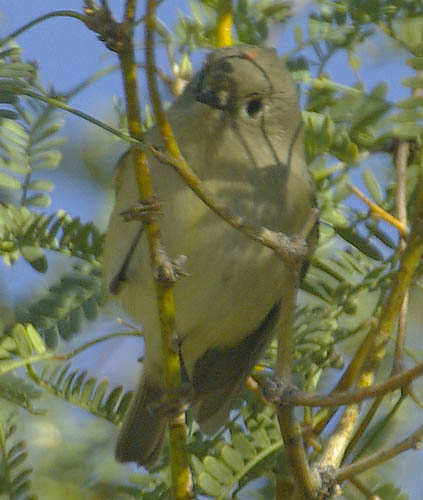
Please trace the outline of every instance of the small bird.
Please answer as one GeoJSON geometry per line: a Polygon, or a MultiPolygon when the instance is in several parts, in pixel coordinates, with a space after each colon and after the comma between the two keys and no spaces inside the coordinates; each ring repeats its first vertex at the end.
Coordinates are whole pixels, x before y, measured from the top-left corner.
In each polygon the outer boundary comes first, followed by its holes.
{"type": "MultiPolygon", "coordinates": [[[[254,224],[290,235],[298,234],[310,218],[315,202],[315,190],[305,159],[301,117],[296,89],[288,71],[273,49],[249,46],[219,48],[208,55],[203,66],[168,110],[167,114],[182,154],[207,188],[235,214],[254,224]]],[[[273,251],[253,241],[233,228],[209,209],[171,168],[149,155],[153,187],[163,206],[160,222],[166,252],[171,258],[186,255],[186,276],[175,285],[176,327],[184,375],[193,389],[193,416],[205,433],[213,433],[226,423],[230,411],[245,381],[270,339],[279,316],[281,299],[285,291],[295,286],[283,261],[276,257],[273,251]]],[[[159,459],[168,418],[156,408],[165,395],[163,352],[154,284],[147,244],[140,221],[123,222],[121,214],[137,203],[138,194],[132,158],[129,152],[119,162],[115,176],[116,198],[105,241],[104,261],[106,281],[112,292],[118,295],[128,314],[143,326],[145,345],[143,372],[120,431],[116,449],[116,460],[151,467],[159,459]]],[[[156,126],[145,133],[145,142],[160,147],[164,144],[156,126]]],[[[316,238],[312,236],[308,239],[311,250],[316,238]]]]}

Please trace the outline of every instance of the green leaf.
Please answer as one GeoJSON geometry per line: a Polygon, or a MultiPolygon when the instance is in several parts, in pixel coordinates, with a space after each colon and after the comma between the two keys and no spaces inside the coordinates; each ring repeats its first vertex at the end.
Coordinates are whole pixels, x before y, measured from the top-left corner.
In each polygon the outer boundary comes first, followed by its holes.
{"type": "Polygon", "coordinates": [[[18,98],[17,97],[14,93],[6,92],[0,92],[0,103],[9,104],[15,104],[18,102],[18,98]]]}
{"type": "Polygon", "coordinates": [[[398,123],[415,122],[423,119],[423,111],[421,108],[417,108],[413,109],[408,108],[406,109],[405,109],[401,112],[395,114],[390,117],[392,121],[398,123]]]}
{"type": "Polygon", "coordinates": [[[7,109],[1,109],[0,107],[0,118],[2,119],[6,119],[15,120],[19,119],[19,116],[15,111],[7,109]]]}
{"type": "Polygon", "coordinates": [[[258,429],[251,431],[251,436],[253,439],[254,443],[257,448],[265,449],[271,446],[271,443],[269,438],[266,432],[263,428],[258,428],[258,429]]]}
{"type": "Polygon", "coordinates": [[[43,194],[38,194],[36,195],[27,197],[25,201],[25,205],[47,208],[51,203],[51,199],[49,195],[43,194]]]}
{"type": "Polygon", "coordinates": [[[213,497],[218,497],[223,490],[225,488],[209,474],[206,472],[201,472],[198,477],[198,484],[203,491],[207,494],[213,497]]]}
{"type": "Polygon", "coordinates": [[[406,77],[401,80],[402,84],[413,89],[422,89],[423,87],[423,79],[418,77],[406,77]]]}
{"type": "Polygon", "coordinates": [[[414,122],[412,123],[402,123],[393,127],[392,134],[397,137],[401,139],[412,139],[417,137],[421,134],[422,130],[420,126],[414,122]]]}
{"type": "Polygon", "coordinates": [[[97,377],[91,377],[85,384],[82,389],[80,397],[80,400],[83,405],[89,405],[87,404],[91,401],[93,391],[97,383],[97,377]]]}
{"type": "Polygon", "coordinates": [[[308,30],[310,39],[312,40],[316,39],[319,35],[320,27],[320,23],[317,19],[312,16],[311,15],[308,19],[308,30]]]}
{"type": "Polygon", "coordinates": [[[219,461],[214,457],[210,456],[206,456],[203,461],[203,464],[207,472],[222,483],[226,484],[230,484],[233,480],[233,475],[230,469],[226,465],[219,461]]]}
{"type": "Polygon", "coordinates": [[[94,394],[92,402],[92,408],[97,409],[102,403],[103,398],[107,390],[108,385],[108,381],[107,380],[103,380],[97,387],[94,394]]]}
{"type": "Polygon", "coordinates": [[[194,471],[197,476],[201,473],[204,472],[204,467],[202,462],[196,455],[192,454],[191,453],[190,461],[191,459],[191,464],[194,471]]]}
{"type": "Polygon", "coordinates": [[[72,396],[75,396],[80,397],[80,393],[83,386],[83,384],[88,373],[86,370],[80,373],[77,377],[72,387],[72,396]]]}
{"type": "Polygon", "coordinates": [[[408,59],[406,62],[408,65],[417,70],[422,70],[423,68],[423,57],[415,57],[408,59]]]}
{"type": "Polygon", "coordinates": [[[112,390],[109,395],[104,405],[105,410],[106,408],[107,414],[108,414],[112,413],[116,408],[117,403],[119,400],[121,396],[123,391],[123,387],[122,386],[118,386],[112,390]]]}
{"type": "Polygon", "coordinates": [[[54,184],[52,181],[46,180],[38,180],[31,182],[27,187],[28,190],[34,190],[51,192],[54,188],[54,184]]]}
{"type": "Polygon", "coordinates": [[[228,445],[224,445],[221,451],[221,454],[227,465],[236,472],[241,471],[244,467],[244,461],[239,451],[235,449],[228,445]]]}
{"type": "Polygon", "coordinates": [[[257,454],[256,448],[252,444],[244,434],[239,432],[232,434],[232,444],[236,449],[240,453],[244,460],[249,460],[254,458],[257,454]]]}
{"type": "Polygon", "coordinates": [[[38,332],[34,327],[32,324],[26,324],[26,331],[33,348],[38,354],[42,354],[46,352],[46,348],[44,342],[42,338],[38,332]]]}
{"type": "Polygon", "coordinates": [[[414,96],[401,100],[397,102],[397,106],[401,108],[408,109],[414,109],[417,107],[423,106],[423,96],[414,96]]]}
{"type": "Polygon", "coordinates": [[[7,174],[3,172],[0,172],[0,185],[7,188],[12,189],[21,189],[22,185],[21,181],[12,176],[7,174]]]}
{"type": "Polygon", "coordinates": [[[16,343],[16,347],[21,357],[25,358],[31,356],[32,352],[32,344],[29,336],[23,324],[15,324],[12,330],[12,336],[16,343]]]}
{"type": "MultiPolygon", "coordinates": [[[[56,133],[62,128],[64,124],[64,120],[57,120],[57,118],[53,124],[49,122],[47,127],[40,128],[36,128],[34,131],[33,145],[32,148],[36,148],[38,144],[39,151],[43,151],[42,150],[43,145],[45,150],[46,141],[45,140],[56,133]]],[[[62,138],[55,139],[60,141],[59,144],[63,144],[64,139],[62,138]]],[[[33,149],[30,150],[33,151],[33,149]]]]}
{"type": "Polygon", "coordinates": [[[348,227],[349,221],[346,215],[341,209],[332,207],[328,207],[328,209],[323,209],[321,212],[321,218],[327,222],[335,227],[348,227]]]}
{"type": "Polygon", "coordinates": [[[293,32],[295,41],[296,41],[297,45],[302,45],[303,41],[303,33],[301,25],[297,24],[295,24],[293,32]]]}
{"type": "Polygon", "coordinates": [[[375,260],[379,261],[383,261],[383,255],[379,249],[369,241],[367,237],[361,235],[356,229],[351,227],[343,228],[338,227],[336,230],[339,235],[344,239],[363,253],[369,257],[375,260]]]}
{"type": "Polygon", "coordinates": [[[382,189],[374,174],[370,169],[366,169],[363,173],[363,179],[365,183],[367,189],[375,201],[378,205],[382,205],[384,200],[383,196],[382,189]]]}
{"type": "Polygon", "coordinates": [[[376,237],[385,245],[389,248],[393,250],[397,250],[397,245],[393,238],[386,232],[382,230],[378,223],[374,221],[370,220],[366,222],[366,226],[372,234],[376,237]]]}
{"type": "Polygon", "coordinates": [[[11,438],[16,430],[16,426],[10,423],[10,418],[5,422],[0,422],[0,434],[2,454],[1,469],[0,494],[3,498],[2,492],[7,492],[7,498],[15,500],[36,500],[35,497],[27,495],[30,488],[30,477],[32,469],[27,467],[23,469],[19,467],[26,459],[28,455],[26,451],[26,443],[22,440],[15,443],[11,442],[11,438]]]}
{"type": "Polygon", "coordinates": [[[394,28],[395,38],[398,38],[402,42],[412,51],[419,55],[418,52],[419,45],[422,41],[423,23],[423,17],[416,14],[411,17],[402,17],[398,16],[394,19],[392,23],[394,28]]]}
{"type": "Polygon", "coordinates": [[[26,246],[22,246],[21,251],[22,255],[27,262],[36,270],[39,272],[44,273],[47,271],[48,265],[47,260],[44,254],[44,251],[40,247],[26,246]]]}
{"type": "Polygon", "coordinates": [[[31,162],[34,170],[40,170],[47,169],[51,170],[57,168],[61,160],[62,156],[60,152],[53,150],[41,152],[34,154],[31,158],[31,162]]]}

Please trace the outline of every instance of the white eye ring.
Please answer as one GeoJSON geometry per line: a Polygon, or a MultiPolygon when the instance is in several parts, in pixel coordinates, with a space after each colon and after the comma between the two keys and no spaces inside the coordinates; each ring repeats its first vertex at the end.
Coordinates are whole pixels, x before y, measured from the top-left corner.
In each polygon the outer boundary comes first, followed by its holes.
{"type": "Polygon", "coordinates": [[[264,107],[263,99],[260,97],[255,97],[251,99],[250,99],[245,107],[246,112],[250,118],[255,118],[260,114],[264,107]]]}

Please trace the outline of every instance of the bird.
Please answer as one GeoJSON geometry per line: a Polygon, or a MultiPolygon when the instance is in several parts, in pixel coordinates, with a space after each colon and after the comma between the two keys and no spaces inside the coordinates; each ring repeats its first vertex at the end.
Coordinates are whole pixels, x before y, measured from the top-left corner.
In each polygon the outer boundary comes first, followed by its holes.
{"type": "MultiPolygon", "coordinates": [[[[296,86],[285,64],[274,49],[247,45],[218,48],[208,54],[203,65],[166,111],[181,153],[209,191],[235,215],[253,224],[291,236],[299,234],[310,218],[316,204],[315,187],[305,159],[303,127],[296,86]]],[[[170,258],[185,256],[186,275],[174,287],[176,329],[183,376],[192,389],[192,414],[204,433],[214,433],[225,424],[246,379],[274,334],[281,312],[281,301],[285,292],[295,286],[286,264],[270,249],[254,241],[232,227],[204,204],[175,171],[149,154],[148,158],[154,191],[163,206],[160,222],[164,246],[170,258]]],[[[146,236],[139,220],[124,222],[121,214],[137,203],[139,197],[134,169],[132,152],[127,152],[119,162],[115,174],[116,197],[105,239],[104,262],[106,284],[133,320],[142,324],[145,344],[145,356],[141,375],[118,436],[115,455],[119,462],[133,462],[151,469],[157,462],[163,446],[168,416],[156,409],[167,393],[164,378],[165,369],[156,295],[146,236]]],[[[145,133],[145,142],[163,149],[163,141],[156,125],[145,133]]],[[[316,241],[315,229],[307,241],[311,254],[316,241]]]]}

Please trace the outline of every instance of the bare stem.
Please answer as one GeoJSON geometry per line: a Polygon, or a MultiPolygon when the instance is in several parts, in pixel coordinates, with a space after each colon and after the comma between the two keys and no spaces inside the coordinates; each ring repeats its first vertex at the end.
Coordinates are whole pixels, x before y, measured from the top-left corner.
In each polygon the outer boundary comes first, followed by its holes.
{"type": "Polygon", "coordinates": [[[303,500],[311,500],[315,498],[314,492],[316,491],[317,479],[313,475],[309,466],[303,441],[301,427],[298,421],[295,417],[294,412],[292,407],[279,409],[277,413],[280,427],[283,438],[284,444],[296,485],[294,499],[303,500]]]}
{"type": "MultiPolygon", "coordinates": [[[[242,217],[233,215],[227,208],[204,184],[191,168],[178,150],[179,156],[172,156],[155,148],[150,148],[151,154],[163,163],[173,167],[191,189],[209,208],[230,225],[258,243],[273,250],[277,256],[289,264],[293,263],[297,264],[299,260],[303,261],[308,255],[309,250],[305,242],[307,235],[304,230],[298,239],[290,237],[282,233],[272,231],[264,227],[258,226],[249,222],[242,217]]],[[[309,219],[305,226],[307,231],[310,232],[318,218],[319,214],[318,209],[313,209],[309,219]]]]}
{"type": "MultiPolygon", "coordinates": [[[[406,395],[403,391],[395,404],[381,422],[378,422],[377,429],[367,437],[363,444],[358,451],[354,455],[353,459],[350,461],[354,462],[358,460],[365,452],[369,445],[376,440],[377,440],[378,436],[382,434],[388,425],[396,415],[402,404],[406,399],[406,395]]],[[[372,416],[370,410],[368,415],[366,415],[367,426],[362,428],[365,430],[369,424],[372,416]]],[[[347,459],[350,449],[354,449],[354,444],[353,439],[350,444],[352,444],[351,448],[349,448],[345,454],[344,459],[347,459]]],[[[361,424],[357,432],[361,430],[361,424]]],[[[360,436],[357,436],[357,443],[360,436]]],[[[379,397],[375,402],[375,403],[379,401],[379,397]]],[[[377,412],[376,404],[375,409],[374,414],[376,410],[377,412]]],[[[371,409],[373,411],[373,404],[371,409]]],[[[354,439],[356,436],[354,434],[354,439]]]]}
{"type": "MultiPolygon", "coordinates": [[[[192,482],[186,440],[187,433],[184,413],[170,418],[169,423],[170,462],[173,496],[175,500],[186,500],[192,498],[192,482]]],[[[171,156],[178,157],[180,152],[169,123],[163,111],[156,81],[154,37],[156,0],[148,0],[146,10],[145,48],[146,54],[146,65],[148,86],[155,117],[167,151],[171,156]]],[[[181,370],[178,352],[171,346],[176,337],[175,326],[175,313],[173,287],[157,282],[157,286],[159,302],[159,310],[164,348],[166,371],[165,376],[168,389],[175,390],[181,385],[181,370]]]]}
{"type": "Polygon", "coordinates": [[[287,403],[294,405],[317,407],[328,406],[338,406],[359,403],[366,399],[383,395],[398,389],[408,384],[415,379],[423,374],[423,362],[416,366],[399,374],[394,375],[383,381],[375,384],[352,391],[340,392],[335,392],[328,395],[299,393],[293,393],[288,396],[287,403]]]}
{"type": "MultiPolygon", "coordinates": [[[[293,498],[304,499],[313,499],[316,486],[316,479],[313,475],[309,466],[303,440],[301,427],[295,416],[293,407],[278,407],[277,414],[279,423],[291,469],[295,480],[296,490],[296,496],[293,498]]],[[[287,288],[286,292],[281,299],[282,307],[278,329],[278,351],[275,370],[277,375],[282,377],[286,381],[290,381],[292,377],[291,372],[291,362],[293,346],[293,333],[294,313],[296,294],[298,279],[298,267],[295,265],[292,271],[291,281],[293,286],[287,288]]]]}
{"type": "Polygon", "coordinates": [[[319,461],[319,468],[331,467],[334,469],[338,469],[354,430],[356,422],[359,416],[359,408],[357,404],[352,404],[346,408],[342,417],[334,432],[332,432],[319,461]]]}
{"type": "Polygon", "coordinates": [[[219,0],[218,5],[218,15],[216,27],[216,42],[218,47],[229,46],[232,44],[231,34],[231,30],[233,22],[232,5],[232,0],[219,0]]]}
{"type": "Polygon", "coordinates": [[[405,451],[412,449],[416,449],[421,446],[423,438],[423,425],[407,438],[391,448],[377,452],[366,458],[340,469],[336,474],[336,481],[340,482],[366,471],[373,467],[377,466],[405,451]]]}
{"type": "Polygon", "coordinates": [[[66,10],[60,10],[47,13],[34,19],[13,32],[6,37],[0,41],[0,46],[2,46],[14,39],[29,29],[45,20],[55,17],[67,17],[76,19],[86,24],[89,17],[76,11],[66,10]]]}
{"type": "MultiPolygon", "coordinates": [[[[396,171],[396,215],[398,219],[402,224],[407,225],[407,209],[406,188],[407,168],[410,149],[410,145],[408,141],[400,141],[396,153],[395,163],[396,171]]],[[[408,315],[409,291],[407,288],[399,313],[393,369],[394,373],[402,370],[403,364],[405,343],[408,315]]],[[[404,251],[407,243],[402,235],[399,244],[399,251],[404,251]]]]}
{"type": "MultiPolygon", "coordinates": [[[[362,370],[372,345],[373,345],[376,329],[372,325],[370,330],[360,345],[348,367],[332,392],[333,394],[350,389],[356,382],[362,370]]],[[[332,418],[338,409],[337,407],[331,408],[325,407],[314,416],[313,421],[313,429],[316,434],[320,434],[332,418]]]]}
{"type": "Polygon", "coordinates": [[[375,215],[384,220],[390,224],[398,230],[402,236],[406,236],[409,232],[407,225],[397,218],[392,216],[391,214],[380,207],[369,198],[363,193],[358,188],[351,184],[348,185],[353,192],[358,197],[368,205],[371,212],[375,215]]]}

